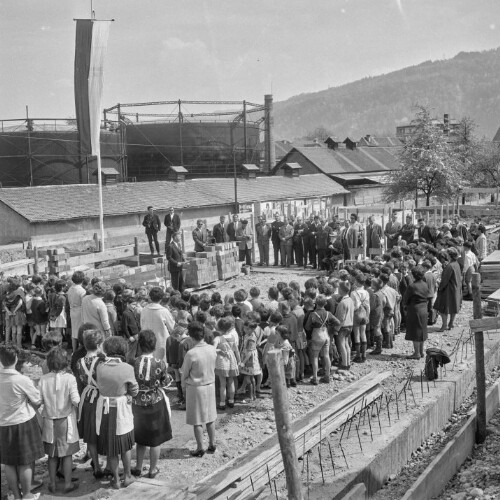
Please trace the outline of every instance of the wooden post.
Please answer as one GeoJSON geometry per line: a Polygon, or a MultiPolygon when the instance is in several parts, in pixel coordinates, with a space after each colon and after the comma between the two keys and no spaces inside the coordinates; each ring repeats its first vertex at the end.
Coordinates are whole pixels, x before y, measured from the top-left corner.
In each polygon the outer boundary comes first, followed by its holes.
{"type": "Polygon", "coordinates": [[[437,216],[438,212],[437,207],[435,207],[434,210],[434,222],[436,229],[438,226],[438,214],[437,216]]]}
{"type": "Polygon", "coordinates": [[[426,213],[426,224],[429,225],[430,215],[430,210],[427,210],[426,213]]]}
{"type": "Polygon", "coordinates": [[[94,238],[95,247],[95,251],[98,252],[99,252],[100,246],[99,241],[99,237],[97,233],[94,233],[93,240],[94,238]]]}
{"type": "Polygon", "coordinates": [[[298,470],[294,436],[291,423],[285,378],[281,350],[277,349],[273,349],[268,352],[267,357],[268,366],[271,382],[276,426],[284,467],[289,500],[303,500],[301,480],[298,470]]]}
{"type": "Polygon", "coordinates": [[[441,226],[443,225],[444,221],[444,206],[442,203],[441,208],[441,226]]]}
{"type": "Polygon", "coordinates": [[[362,260],[366,260],[368,254],[368,258],[370,258],[369,251],[369,250],[367,247],[367,226],[365,220],[363,222],[363,253],[362,260]]]}
{"type": "Polygon", "coordinates": [[[38,274],[39,273],[38,258],[38,251],[37,246],[34,246],[33,251],[34,249],[34,264],[33,271],[34,269],[34,274],[38,274]]]}
{"type": "MultiPolygon", "coordinates": [[[[477,387],[477,405],[476,416],[477,420],[476,439],[476,443],[483,443],[486,438],[486,388],[485,371],[484,348],[484,335],[482,331],[474,333],[475,339],[476,383],[477,387]]],[[[479,273],[472,273],[473,314],[474,319],[481,319],[482,317],[480,284],[481,278],[479,273]]]]}
{"type": "Polygon", "coordinates": [[[344,220],[347,220],[347,207],[344,207],[344,220]]]}
{"type": "Polygon", "coordinates": [[[139,266],[141,265],[140,260],[139,242],[139,238],[138,237],[134,237],[134,256],[138,257],[137,258],[137,265],[139,266]]]}
{"type": "Polygon", "coordinates": [[[383,235],[381,239],[381,245],[383,252],[387,248],[387,244],[386,240],[384,236],[385,228],[385,207],[382,216],[382,233],[383,235]]]}
{"type": "Polygon", "coordinates": [[[184,230],[181,230],[181,239],[182,251],[185,252],[185,241],[184,230]]]}

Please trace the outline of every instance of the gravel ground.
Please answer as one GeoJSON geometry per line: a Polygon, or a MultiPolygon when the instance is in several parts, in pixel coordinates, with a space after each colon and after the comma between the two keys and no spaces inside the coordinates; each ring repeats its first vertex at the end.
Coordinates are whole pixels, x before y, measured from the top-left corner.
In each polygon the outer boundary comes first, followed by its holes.
{"type": "MultiPolygon", "coordinates": [[[[206,455],[202,458],[191,458],[187,451],[195,447],[191,427],[183,425],[184,413],[176,409],[175,389],[171,389],[168,393],[172,403],[174,440],[165,444],[159,464],[160,472],[155,479],[167,481],[172,485],[184,486],[195,483],[225,464],[233,458],[244,453],[276,431],[270,392],[257,401],[237,404],[235,408],[219,414],[216,425],[217,431],[217,452],[213,455],[206,455]]],[[[355,364],[347,375],[335,375],[331,384],[315,386],[303,383],[289,390],[290,410],[293,418],[297,418],[343,389],[349,384],[371,371],[379,372],[389,370],[393,374],[384,383],[385,389],[390,393],[404,382],[412,369],[418,374],[424,362],[407,360],[403,357],[412,352],[411,343],[404,340],[404,334],[396,337],[394,349],[385,351],[382,355],[371,358],[364,364],[355,364]]],[[[313,275],[312,271],[306,272],[296,272],[293,267],[290,271],[275,268],[270,272],[256,272],[247,276],[243,275],[210,291],[219,291],[223,296],[240,288],[248,289],[252,286],[259,286],[263,300],[267,294],[267,289],[280,281],[288,282],[295,280],[302,284],[313,275]]],[[[465,302],[454,329],[443,334],[431,333],[425,347],[440,346],[450,353],[458,338],[464,333],[466,323],[472,315],[472,303],[465,302]]],[[[75,473],[80,479],[80,490],[74,494],[73,498],[107,498],[115,493],[108,489],[108,482],[96,482],[90,474],[89,462],[85,464],[79,464],[75,473]]],[[[37,474],[47,478],[46,461],[42,460],[37,465],[37,474]]],[[[2,494],[7,493],[2,483],[2,494]]],[[[42,493],[47,490],[44,486],[42,493]]],[[[46,494],[43,498],[49,498],[46,494]]]]}

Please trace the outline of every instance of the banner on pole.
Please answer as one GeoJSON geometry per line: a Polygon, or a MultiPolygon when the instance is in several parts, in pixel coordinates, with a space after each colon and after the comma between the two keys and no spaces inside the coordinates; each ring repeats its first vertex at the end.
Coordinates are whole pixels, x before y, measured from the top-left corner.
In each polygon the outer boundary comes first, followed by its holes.
{"type": "Polygon", "coordinates": [[[102,93],[104,77],[104,60],[111,21],[102,21],[79,19],[76,26],[76,35],[74,79],[76,115],[80,146],[80,154],[100,156],[100,129],[102,93]]]}

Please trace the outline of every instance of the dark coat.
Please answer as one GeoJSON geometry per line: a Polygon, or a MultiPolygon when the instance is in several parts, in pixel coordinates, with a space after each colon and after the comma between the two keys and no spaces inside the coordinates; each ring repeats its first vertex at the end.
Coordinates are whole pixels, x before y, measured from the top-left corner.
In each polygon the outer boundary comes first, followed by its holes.
{"type": "Polygon", "coordinates": [[[372,225],[367,225],[366,232],[367,244],[367,248],[381,248],[382,230],[381,226],[375,223],[372,225]]]}
{"type": "Polygon", "coordinates": [[[168,269],[170,273],[176,273],[181,272],[182,269],[183,268],[177,265],[180,262],[184,262],[184,258],[182,250],[181,251],[173,241],[167,248],[166,255],[168,262],[168,269]]]}
{"type": "Polygon", "coordinates": [[[216,243],[222,243],[226,241],[227,235],[224,225],[219,222],[219,223],[215,225],[213,229],[213,233],[212,233],[216,243]]]}
{"type": "Polygon", "coordinates": [[[239,223],[235,224],[234,222],[230,222],[227,227],[226,230],[229,240],[230,241],[236,241],[236,232],[238,228],[239,223]]]}
{"type": "Polygon", "coordinates": [[[181,222],[180,217],[178,214],[174,213],[172,217],[169,212],[165,217],[164,220],[164,225],[166,226],[167,232],[172,232],[170,233],[178,232],[181,226],[181,222]]]}
{"type": "Polygon", "coordinates": [[[157,214],[155,212],[152,216],[148,213],[144,218],[142,225],[146,228],[145,229],[146,234],[160,231],[161,227],[161,223],[159,218],[157,214]]]}
{"type": "Polygon", "coordinates": [[[461,287],[462,285],[462,280],[460,268],[458,262],[451,262],[444,268],[439,286],[436,300],[434,304],[434,309],[443,314],[455,314],[459,312],[461,307],[462,293],[461,287]]]}
{"type": "Polygon", "coordinates": [[[279,231],[280,227],[284,225],[284,222],[276,220],[272,222],[271,227],[271,239],[273,243],[273,245],[278,245],[279,247],[280,242],[279,231]]]}
{"type": "Polygon", "coordinates": [[[410,341],[419,342],[424,342],[427,338],[427,326],[428,322],[427,297],[429,293],[427,283],[423,280],[419,280],[410,284],[405,291],[403,298],[403,304],[406,308],[406,334],[405,339],[410,341]]]}
{"type": "Polygon", "coordinates": [[[426,225],[422,226],[424,227],[418,227],[418,237],[420,238],[424,238],[427,244],[428,243],[429,244],[434,242],[435,238],[432,231],[430,227],[426,225]]]}

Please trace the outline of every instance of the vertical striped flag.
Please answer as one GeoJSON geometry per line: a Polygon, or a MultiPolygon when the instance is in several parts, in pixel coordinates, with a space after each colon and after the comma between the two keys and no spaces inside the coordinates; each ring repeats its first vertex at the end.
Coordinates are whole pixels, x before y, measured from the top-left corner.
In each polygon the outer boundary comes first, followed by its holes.
{"type": "Polygon", "coordinates": [[[77,19],[76,36],[74,80],[76,115],[80,146],[80,154],[100,156],[100,137],[101,105],[104,76],[103,69],[109,31],[111,21],[100,21],[88,19],[77,19]]]}

